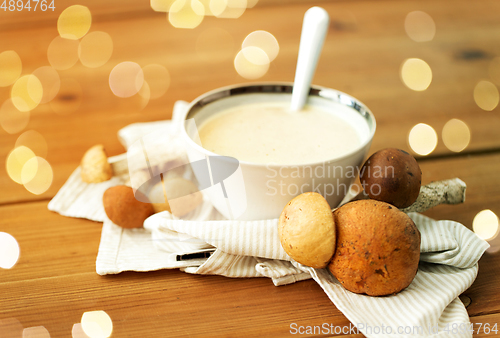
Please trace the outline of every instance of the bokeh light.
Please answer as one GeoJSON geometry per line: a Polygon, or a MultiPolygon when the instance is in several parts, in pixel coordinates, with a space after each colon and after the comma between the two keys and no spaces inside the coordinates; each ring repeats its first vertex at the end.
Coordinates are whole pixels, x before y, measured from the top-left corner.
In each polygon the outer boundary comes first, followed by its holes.
{"type": "Polygon", "coordinates": [[[230,55],[231,59],[236,49],[233,36],[226,30],[221,28],[216,27],[212,27],[207,29],[203,30],[197,38],[195,44],[195,49],[197,54],[201,59],[205,59],[209,61],[213,61],[214,57],[220,58],[226,55],[230,55]],[[212,48],[217,43],[217,49],[212,48]]]}
{"type": "Polygon", "coordinates": [[[458,119],[452,119],[447,122],[443,128],[442,133],[442,138],[443,142],[448,149],[454,152],[461,152],[469,145],[471,136],[470,129],[466,123],[458,119]]]}
{"type": "Polygon", "coordinates": [[[36,156],[44,157],[45,158],[47,154],[47,143],[44,137],[38,132],[34,130],[30,130],[21,134],[17,139],[15,144],[15,148],[22,146],[26,147],[33,151],[36,156]]]}
{"type": "Polygon", "coordinates": [[[171,5],[168,16],[168,19],[172,25],[177,28],[181,28],[192,29],[198,26],[202,21],[204,17],[205,11],[203,4],[197,0],[177,0],[171,5]]]}
{"type": "Polygon", "coordinates": [[[38,165],[39,163],[36,156],[35,156],[26,161],[21,170],[21,182],[23,185],[26,183],[30,182],[37,174],[39,167],[38,165]]]}
{"type": "Polygon", "coordinates": [[[101,310],[102,311],[90,311],[84,313],[81,320],[82,328],[85,334],[91,338],[105,338],[109,337],[112,333],[113,327],[112,320],[106,312],[101,310]]]}
{"type": "Polygon", "coordinates": [[[227,6],[227,0],[210,0],[209,3],[209,5],[211,13],[217,17],[219,17],[225,10],[227,6]]]}
{"type": "MultiPolygon", "coordinates": [[[[20,322],[16,319],[11,317],[12,318],[6,318],[0,319],[0,332],[2,333],[2,337],[14,337],[18,338],[22,337],[23,327],[20,322]]],[[[0,250],[2,250],[1,248],[0,246],[0,250]]]]}
{"type": "Polygon", "coordinates": [[[72,330],[72,338],[89,338],[89,336],[85,334],[84,330],[83,332],[82,324],[81,323],[77,323],[73,325],[72,330]]]}
{"type": "Polygon", "coordinates": [[[490,63],[488,71],[489,72],[489,76],[493,83],[500,85],[500,57],[495,57],[490,63]]]}
{"type": "Polygon", "coordinates": [[[408,36],[413,40],[417,42],[423,42],[430,41],[435,37],[436,27],[434,21],[430,15],[422,11],[412,11],[406,16],[405,21],[405,29],[408,36]]]}
{"type": "Polygon", "coordinates": [[[477,105],[482,109],[486,111],[491,111],[497,107],[500,99],[499,92],[496,86],[492,83],[483,79],[482,81],[478,82],[474,89],[474,94],[473,92],[474,99],[477,105]]]}
{"type": "Polygon", "coordinates": [[[66,115],[76,111],[79,108],[83,98],[83,94],[82,89],[80,85],[75,79],[71,78],[62,78],[60,84],[60,88],[57,94],[54,99],[50,101],[50,106],[52,110],[58,114],[62,115],[66,115]]]}
{"type": "MultiPolygon", "coordinates": [[[[0,232],[0,268],[7,269],[11,269],[17,262],[19,258],[20,254],[20,249],[19,245],[17,241],[13,236],[9,234],[4,232],[0,232]]],[[[4,333],[2,325],[2,321],[0,321],[0,332],[4,333]]]]}
{"type": "Polygon", "coordinates": [[[473,229],[476,234],[481,238],[488,241],[494,239],[498,236],[499,230],[499,219],[497,215],[492,211],[487,209],[481,211],[477,213],[473,220],[473,229]]]}
{"type": "Polygon", "coordinates": [[[150,0],[150,5],[153,10],[159,12],[168,12],[171,6],[175,1],[176,0],[150,0]]]}
{"type": "Polygon", "coordinates": [[[214,15],[219,18],[239,18],[245,11],[247,7],[247,0],[210,0],[210,9],[213,14],[214,15]]]}
{"type": "Polygon", "coordinates": [[[14,134],[22,130],[26,127],[29,122],[30,116],[30,111],[19,111],[14,105],[10,98],[4,102],[0,108],[0,124],[5,131],[10,134],[14,134]]]}
{"type": "Polygon", "coordinates": [[[428,125],[423,123],[419,123],[413,127],[410,131],[408,139],[409,144],[412,150],[416,153],[424,156],[430,154],[437,147],[438,137],[436,131],[432,127],[428,125]]]}
{"type": "Polygon", "coordinates": [[[34,327],[24,328],[22,338],[50,338],[50,334],[48,330],[43,326],[36,326],[38,327],[34,327]]]}
{"type": "Polygon", "coordinates": [[[36,156],[34,152],[30,149],[25,146],[20,146],[11,151],[7,157],[6,163],[6,167],[7,173],[12,180],[17,183],[22,184],[22,178],[21,174],[24,166],[28,161],[36,156]]]}
{"type": "Polygon", "coordinates": [[[210,5],[211,1],[214,1],[212,0],[199,0],[199,2],[203,4],[205,12],[204,16],[214,16],[214,15],[211,10],[210,5]]]}
{"type": "Polygon", "coordinates": [[[267,55],[270,63],[275,59],[279,52],[279,45],[277,40],[271,33],[262,30],[258,30],[251,33],[245,38],[242,44],[242,49],[253,46],[262,49],[267,55]]]}
{"type": "Polygon", "coordinates": [[[490,247],[487,249],[486,250],[487,253],[492,254],[498,253],[500,250],[500,237],[497,236],[494,240],[490,241],[489,240],[490,247]]]}
{"type": "Polygon", "coordinates": [[[79,45],[78,52],[79,57],[82,64],[87,67],[92,68],[96,68],[101,66],[105,64],[110,58],[112,54],[113,50],[113,42],[111,37],[108,33],[99,31],[95,31],[84,36],[79,45]]]}
{"type": "Polygon", "coordinates": [[[143,85],[139,91],[138,94],[140,97],[141,98],[140,103],[139,110],[141,110],[145,108],[149,102],[151,98],[151,92],[149,84],[145,81],[144,81],[143,85]]]}
{"type": "Polygon", "coordinates": [[[40,103],[47,103],[54,98],[57,94],[59,90],[60,86],[60,78],[58,73],[53,67],[49,66],[44,66],[36,69],[32,74],[37,77],[41,83],[42,87],[43,93],[40,103]]]}
{"type": "Polygon", "coordinates": [[[422,91],[426,90],[431,83],[432,79],[432,71],[429,65],[424,61],[420,59],[416,58],[412,58],[405,60],[401,68],[400,76],[403,82],[407,87],[415,91],[422,91]]]}
{"type": "Polygon", "coordinates": [[[242,48],[241,52],[247,60],[256,65],[268,65],[270,62],[268,55],[265,51],[258,47],[252,46],[248,47],[242,48]]]}
{"type": "MultiPolygon", "coordinates": [[[[148,97],[152,99],[156,99],[164,95],[168,89],[170,85],[170,75],[168,71],[164,66],[157,64],[151,64],[142,68],[144,76],[145,83],[147,83],[149,91],[148,97]]],[[[144,93],[143,91],[139,91],[139,95],[143,97],[144,93]]]]}
{"type": "Polygon", "coordinates": [[[12,102],[16,108],[20,111],[29,111],[35,109],[41,101],[43,94],[43,88],[41,83],[39,79],[34,75],[30,74],[31,75],[25,75],[19,78],[14,84],[11,89],[11,96],[12,102]]]}
{"type": "Polygon", "coordinates": [[[138,64],[134,62],[127,61],[117,64],[112,70],[109,77],[109,84],[112,91],[116,96],[124,98],[134,96],[142,88],[144,81],[144,74],[142,68],[138,64]]]}
{"type": "Polygon", "coordinates": [[[18,79],[21,74],[22,70],[22,62],[19,56],[15,51],[10,50],[0,53],[0,87],[5,87],[10,85],[14,83],[18,79]]]}
{"type": "Polygon", "coordinates": [[[265,75],[268,71],[270,62],[268,57],[266,53],[261,49],[257,47],[252,46],[243,48],[236,56],[234,60],[234,66],[238,74],[244,78],[252,80],[253,79],[257,79],[265,75]]]}
{"type": "Polygon", "coordinates": [[[59,34],[62,38],[68,39],[77,40],[83,37],[89,30],[91,25],[92,19],[91,12],[87,7],[80,5],[72,5],[63,10],[60,15],[57,22],[57,27],[59,34]]]}
{"type": "Polygon", "coordinates": [[[79,41],[61,38],[62,37],[58,36],[53,39],[49,45],[47,52],[48,61],[52,67],[58,70],[65,70],[70,68],[75,65],[78,60],[78,51],[79,41]]]}
{"type": "Polygon", "coordinates": [[[247,0],[247,8],[253,8],[258,2],[258,0],[247,0]]]}
{"type": "Polygon", "coordinates": [[[143,84],[137,94],[130,97],[124,98],[120,98],[123,105],[129,107],[130,111],[139,112],[145,109],[149,102],[151,98],[151,93],[149,84],[145,81],[143,81],[143,84]]]}
{"type": "Polygon", "coordinates": [[[37,156],[30,159],[26,162],[22,169],[21,174],[21,180],[25,188],[30,192],[36,195],[40,195],[47,191],[50,187],[52,183],[53,179],[53,171],[49,163],[43,158],[37,156]]]}

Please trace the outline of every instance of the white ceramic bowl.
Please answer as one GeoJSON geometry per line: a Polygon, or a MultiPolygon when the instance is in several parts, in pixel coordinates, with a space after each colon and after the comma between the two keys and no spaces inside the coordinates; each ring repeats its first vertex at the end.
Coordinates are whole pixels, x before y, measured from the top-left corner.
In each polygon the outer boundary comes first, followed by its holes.
{"type": "Polygon", "coordinates": [[[263,83],[261,84],[249,84],[220,88],[200,96],[189,105],[184,120],[183,134],[189,159],[198,180],[207,193],[214,206],[228,219],[253,220],[277,218],[287,203],[294,197],[305,191],[316,191],[324,196],[332,208],[336,207],[346,195],[366,156],[376,129],[375,118],[368,108],[356,99],[344,93],[331,89],[313,86],[306,104],[317,105],[323,109],[339,112],[356,130],[361,140],[359,145],[343,156],[316,163],[279,165],[273,164],[259,164],[236,160],[213,153],[201,147],[196,128],[209,118],[224,109],[238,105],[271,100],[289,102],[291,98],[292,83],[263,83]]]}

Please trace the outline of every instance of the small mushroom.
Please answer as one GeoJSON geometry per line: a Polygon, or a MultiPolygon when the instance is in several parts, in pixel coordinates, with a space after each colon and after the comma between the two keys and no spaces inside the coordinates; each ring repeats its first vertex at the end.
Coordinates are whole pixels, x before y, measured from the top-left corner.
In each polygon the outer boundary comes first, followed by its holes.
{"type": "Polygon", "coordinates": [[[81,177],[84,182],[89,183],[98,183],[106,181],[112,178],[113,174],[112,168],[109,162],[105,151],[103,145],[95,145],[88,150],[84,155],[81,162],[81,177]]]}
{"type": "Polygon", "coordinates": [[[308,192],[300,195],[291,200],[285,207],[282,212],[279,219],[278,230],[282,247],[289,256],[297,262],[313,268],[323,268],[327,266],[335,251],[335,225],[330,206],[323,196],[314,192],[308,192]]]}
{"type": "Polygon", "coordinates": [[[372,199],[389,203],[399,208],[405,208],[413,204],[416,200],[419,194],[421,185],[421,170],[415,158],[408,153],[402,150],[393,148],[386,148],[375,153],[366,161],[360,171],[360,181],[366,194],[372,199]]]}
{"type": "MultiPolygon", "coordinates": [[[[149,203],[140,202],[146,200],[146,196],[141,196],[139,201],[135,196],[132,188],[124,185],[119,185],[108,188],[103,195],[103,201],[104,209],[109,219],[115,224],[124,228],[141,228],[145,219],[154,213],[153,206],[149,203]]],[[[138,191],[136,193],[141,194],[138,191]]]]}

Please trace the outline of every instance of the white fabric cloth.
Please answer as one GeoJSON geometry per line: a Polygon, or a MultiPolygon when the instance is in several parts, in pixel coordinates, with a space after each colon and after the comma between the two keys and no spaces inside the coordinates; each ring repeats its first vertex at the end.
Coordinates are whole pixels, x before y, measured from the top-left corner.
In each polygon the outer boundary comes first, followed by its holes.
{"type": "MultiPolygon", "coordinates": [[[[124,183],[127,179],[126,173],[100,184],[87,184],[81,181],[78,168],[49,204],[49,209],[69,217],[81,217],[104,222],[95,270],[100,274],[115,274],[124,271],[149,271],[161,269],[179,268],[187,273],[202,274],[216,274],[231,277],[269,277],[277,286],[312,278],[319,284],[336,307],[367,337],[386,337],[390,334],[399,337],[431,336],[436,337],[471,337],[468,314],[458,296],[471,285],[477,276],[479,259],[489,245],[462,224],[450,221],[436,221],[416,213],[409,214],[421,232],[421,260],[417,275],[409,287],[396,295],[384,297],[373,297],[355,294],[344,289],[336,279],[325,269],[314,269],[303,266],[291,260],[281,247],[277,231],[277,220],[245,221],[224,220],[206,198],[198,208],[181,219],[176,218],[167,212],[158,213],[148,218],[141,229],[124,229],[114,224],[107,218],[102,205],[102,195],[108,187],[124,183]],[[455,324],[458,329],[452,332],[455,324]]],[[[119,136],[122,143],[128,147],[148,132],[160,128],[176,128],[164,121],[131,125],[121,130],[119,136]]],[[[179,153],[179,143],[174,140],[164,147],[171,153],[179,153]]],[[[174,119],[185,106],[185,102],[178,102],[174,108],[174,119]]],[[[125,155],[110,158],[110,162],[122,160],[125,155]]]]}

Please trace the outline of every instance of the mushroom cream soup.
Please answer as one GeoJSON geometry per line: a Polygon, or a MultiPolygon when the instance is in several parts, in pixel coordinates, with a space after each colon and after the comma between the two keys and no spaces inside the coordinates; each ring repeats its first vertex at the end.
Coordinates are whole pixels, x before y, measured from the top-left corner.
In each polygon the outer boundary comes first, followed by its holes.
{"type": "Polygon", "coordinates": [[[348,107],[334,111],[326,110],[321,107],[306,105],[302,111],[292,113],[289,109],[289,102],[260,102],[258,103],[241,105],[227,108],[212,116],[202,123],[199,129],[199,135],[202,147],[216,154],[233,157],[239,160],[253,163],[286,165],[314,163],[326,161],[341,157],[361,145],[361,131],[353,127],[353,123],[358,122],[354,112],[350,112],[348,107]]]}

